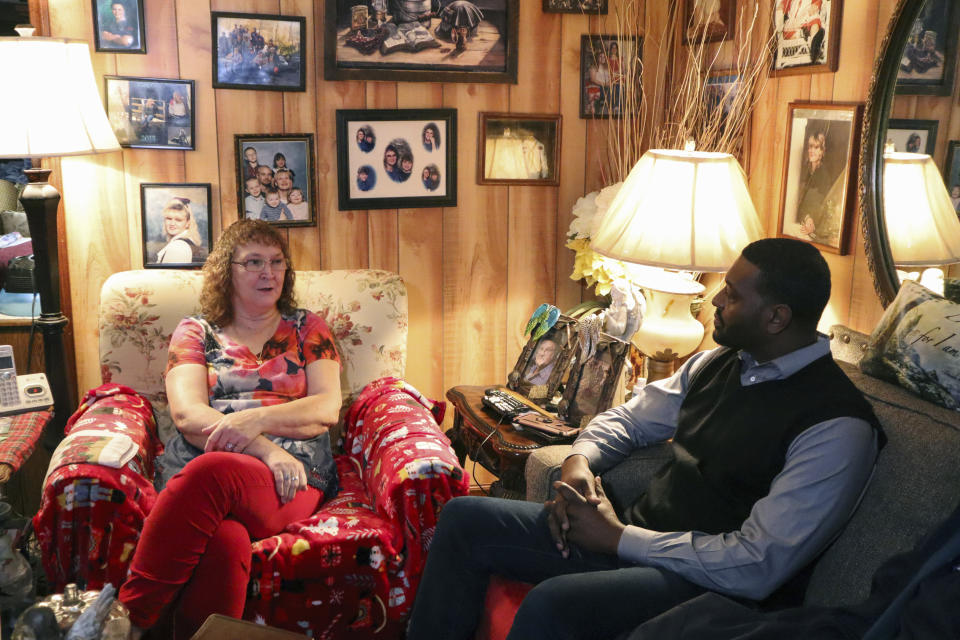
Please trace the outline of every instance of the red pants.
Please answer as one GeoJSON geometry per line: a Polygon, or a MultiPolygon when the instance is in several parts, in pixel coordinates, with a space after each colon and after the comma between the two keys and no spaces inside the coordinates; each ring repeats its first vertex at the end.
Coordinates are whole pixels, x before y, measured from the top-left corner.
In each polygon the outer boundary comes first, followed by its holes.
{"type": "Polygon", "coordinates": [[[129,576],[120,589],[119,598],[130,611],[131,622],[142,628],[152,628],[172,603],[176,603],[176,637],[189,638],[210,614],[218,613],[238,618],[242,616],[250,570],[251,542],[279,533],[287,524],[311,516],[323,500],[323,492],[311,487],[297,493],[293,500],[285,504],[280,502],[272,474],[260,460],[244,454],[210,452],[199,456],[172,478],[160,493],[156,504],[146,520],[131,564],[129,576]]]}

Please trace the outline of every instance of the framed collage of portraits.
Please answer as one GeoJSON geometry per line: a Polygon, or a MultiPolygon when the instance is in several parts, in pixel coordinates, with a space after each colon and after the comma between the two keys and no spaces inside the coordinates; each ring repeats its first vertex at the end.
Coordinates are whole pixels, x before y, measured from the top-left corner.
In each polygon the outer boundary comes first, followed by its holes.
{"type": "Polygon", "coordinates": [[[187,80],[109,76],[105,76],[106,113],[121,147],[195,150],[195,125],[194,80],[187,80]]]}

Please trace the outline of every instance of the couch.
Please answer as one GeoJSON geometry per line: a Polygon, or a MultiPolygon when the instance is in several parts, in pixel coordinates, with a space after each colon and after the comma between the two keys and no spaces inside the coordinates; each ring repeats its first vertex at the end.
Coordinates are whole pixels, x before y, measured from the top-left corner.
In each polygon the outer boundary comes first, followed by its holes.
{"type": "MultiPolygon", "coordinates": [[[[859,602],[868,595],[873,574],[879,565],[890,556],[911,549],[920,538],[953,511],[960,499],[960,413],[930,403],[899,387],[862,373],[856,364],[866,347],[867,336],[837,324],[831,330],[831,350],[843,369],[870,402],[888,437],[888,443],[879,456],[874,476],[858,508],[844,530],[817,561],[805,595],[805,603],[812,605],[844,605],[859,602]]],[[[665,444],[639,451],[602,476],[604,487],[614,503],[630,504],[670,453],[665,444]]],[[[549,498],[552,481],[559,478],[559,466],[570,447],[561,445],[539,449],[529,457],[525,468],[527,499],[540,502],[549,498]]]]}
{"type": "MultiPolygon", "coordinates": [[[[406,359],[407,297],[401,277],[381,270],[298,272],[295,291],[299,304],[324,316],[334,335],[342,361],[343,416],[334,436],[344,451],[336,456],[342,491],[308,519],[288,525],[281,534],[252,543],[251,577],[244,617],[319,638],[399,638],[405,624],[439,510],[451,497],[467,493],[468,481],[439,425],[445,405],[425,398],[402,379],[406,359]]],[[[167,406],[163,381],[168,339],[181,318],[196,313],[202,276],[197,271],[153,269],[115,273],[103,284],[99,306],[99,360],[104,384],[88,393],[67,426],[67,436],[54,454],[44,483],[41,507],[34,522],[51,588],[58,591],[69,581],[90,589],[123,581],[143,522],[157,498],[152,483],[155,458],[174,431],[167,406]]]]}

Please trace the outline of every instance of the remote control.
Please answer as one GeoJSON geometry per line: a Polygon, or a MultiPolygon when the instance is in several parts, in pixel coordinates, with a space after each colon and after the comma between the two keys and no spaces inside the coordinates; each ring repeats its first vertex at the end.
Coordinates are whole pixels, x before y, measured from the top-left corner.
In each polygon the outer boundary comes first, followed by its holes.
{"type": "Polygon", "coordinates": [[[489,389],[482,399],[482,404],[503,419],[512,421],[517,416],[532,409],[517,399],[504,392],[497,389],[489,389]]]}

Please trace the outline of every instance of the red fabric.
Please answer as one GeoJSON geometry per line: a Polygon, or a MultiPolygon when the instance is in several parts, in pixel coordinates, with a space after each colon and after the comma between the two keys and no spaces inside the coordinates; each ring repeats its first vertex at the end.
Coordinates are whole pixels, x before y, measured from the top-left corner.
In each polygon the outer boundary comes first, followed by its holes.
{"type": "Polygon", "coordinates": [[[33,452],[42,433],[51,416],[49,411],[35,411],[12,416],[12,420],[9,430],[0,437],[0,463],[12,466],[16,472],[33,452]]]}
{"type": "Polygon", "coordinates": [[[518,609],[524,598],[534,585],[507,579],[500,576],[494,575],[489,582],[485,599],[484,611],[475,635],[475,640],[504,640],[509,632],[518,609]]]}

